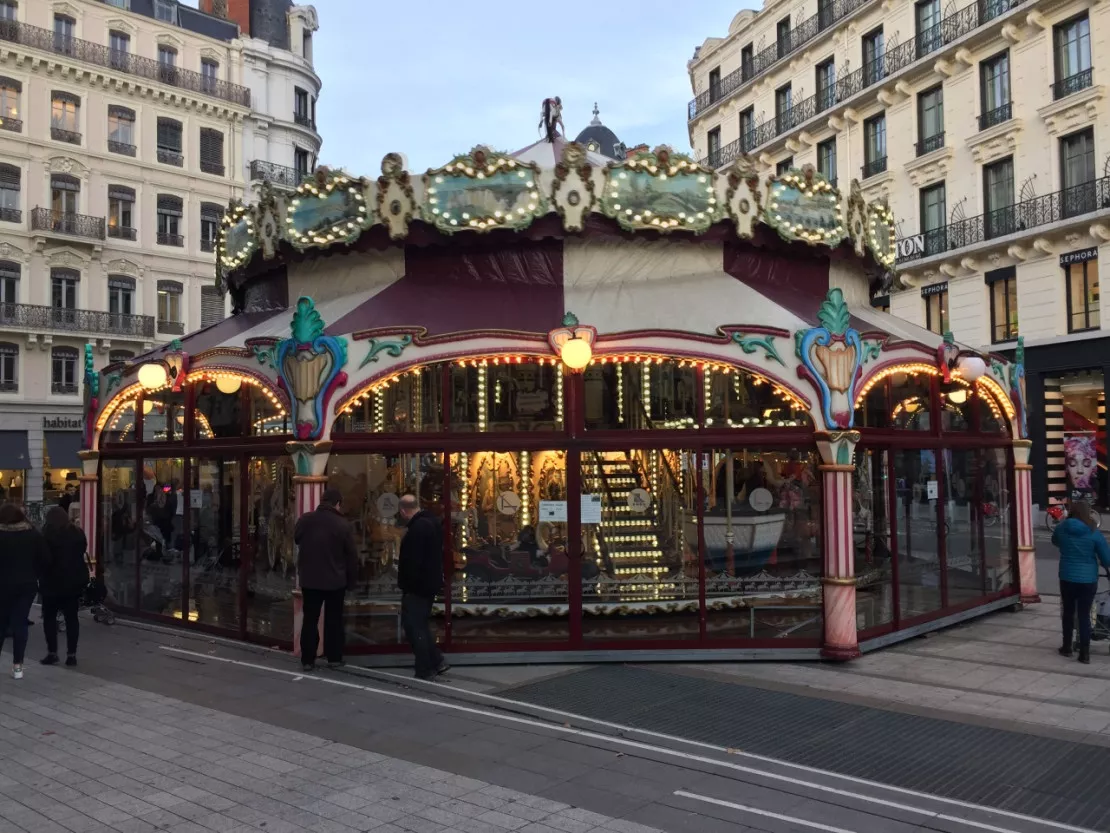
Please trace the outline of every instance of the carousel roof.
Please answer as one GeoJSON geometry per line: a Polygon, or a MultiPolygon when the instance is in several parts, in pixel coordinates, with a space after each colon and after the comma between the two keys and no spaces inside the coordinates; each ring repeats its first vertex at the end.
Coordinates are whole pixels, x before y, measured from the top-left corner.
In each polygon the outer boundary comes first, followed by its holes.
{"type": "MultiPolygon", "coordinates": [[[[512,157],[520,161],[537,165],[543,169],[553,170],[562,158],[566,147],[569,143],[563,136],[558,136],[553,143],[543,139],[536,142],[511,154],[512,157]]],[[[613,158],[587,148],[585,152],[586,161],[590,164],[603,167],[612,162],[613,158]]]]}

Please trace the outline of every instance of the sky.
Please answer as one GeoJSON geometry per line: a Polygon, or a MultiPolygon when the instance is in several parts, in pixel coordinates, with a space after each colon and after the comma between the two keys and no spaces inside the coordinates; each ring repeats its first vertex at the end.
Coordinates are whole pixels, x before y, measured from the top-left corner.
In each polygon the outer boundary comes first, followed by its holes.
{"type": "Polygon", "coordinates": [[[589,123],[595,100],[602,120],[627,146],[668,144],[683,153],[690,150],[685,113],[692,93],[685,64],[707,36],[723,36],[738,10],[760,5],[759,0],[562,0],[516,0],[300,0],[315,4],[321,25],[314,42],[315,67],[324,84],[316,114],[323,141],[320,163],[359,175],[378,176],[383,155],[396,151],[407,157],[409,171],[419,172],[441,165],[478,144],[509,152],[536,142],[542,100],[556,95],[562,98],[564,122],[571,139],[589,123]]]}

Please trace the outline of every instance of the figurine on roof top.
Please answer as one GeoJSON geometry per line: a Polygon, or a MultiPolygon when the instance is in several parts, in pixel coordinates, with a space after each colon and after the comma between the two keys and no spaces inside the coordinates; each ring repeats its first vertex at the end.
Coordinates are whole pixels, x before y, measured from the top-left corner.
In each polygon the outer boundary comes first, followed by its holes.
{"type": "Polygon", "coordinates": [[[563,123],[561,112],[562,108],[560,96],[543,100],[541,118],[538,127],[543,130],[547,141],[553,143],[560,132],[565,136],[565,127],[563,123]]]}

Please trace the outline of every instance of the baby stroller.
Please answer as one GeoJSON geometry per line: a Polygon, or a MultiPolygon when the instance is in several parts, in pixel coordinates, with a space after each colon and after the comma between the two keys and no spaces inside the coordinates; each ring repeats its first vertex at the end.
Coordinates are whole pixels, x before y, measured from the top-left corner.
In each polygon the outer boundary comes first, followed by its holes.
{"type": "MultiPolygon", "coordinates": [[[[86,555],[86,563],[89,569],[90,579],[79,602],[79,609],[87,609],[91,611],[95,622],[110,625],[114,624],[115,618],[113,612],[103,604],[107,597],[107,591],[104,581],[96,576],[91,564],[86,555]]],[[[65,627],[63,615],[60,611],[57,618],[58,632],[65,632],[65,627]]]]}

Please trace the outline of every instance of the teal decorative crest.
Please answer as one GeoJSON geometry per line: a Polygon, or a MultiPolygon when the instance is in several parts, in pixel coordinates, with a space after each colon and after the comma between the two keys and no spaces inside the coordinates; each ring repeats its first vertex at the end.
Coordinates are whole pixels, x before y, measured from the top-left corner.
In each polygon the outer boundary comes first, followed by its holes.
{"type": "Polygon", "coordinates": [[[385,353],[395,358],[400,357],[404,349],[412,343],[413,339],[411,335],[407,334],[394,341],[381,341],[374,339],[368,340],[368,353],[359,366],[359,370],[370,362],[377,362],[380,353],[385,353]]]}
{"type": "Polygon", "coordinates": [[[1014,359],[1009,368],[1009,392],[1016,409],[1017,424],[1020,438],[1024,439],[1028,437],[1026,386],[1026,378],[1024,364],[1024,336],[1018,336],[1014,359]]]}
{"type": "Polygon", "coordinates": [[[342,173],[334,173],[325,168],[319,168],[313,177],[304,181],[298,187],[286,210],[286,237],[297,250],[327,247],[337,243],[349,244],[359,237],[363,230],[372,224],[372,217],[365,202],[364,193],[366,182],[362,178],[354,179],[342,173]]]}
{"type": "Polygon", "coordinates": [[[740,332],[732,332],[732,339],[741,349],[746,354],[752,354],[763,348],[765,357],[769,361],[775,361],[784,366],[785,364],[774,345],[774,336],[770,335],[759,336],[751,335],[745,335],[740,332]]]}
{"type": "Polygon", "coordinates": [[[627,160],[609,166],[606,170],[606,182],[600,204],[601,212],[617,221],[624,229],[668,231],[676,229],[698,232],[705,231],[715,222],[727,216],[724,208],[718,201],[716,191],[716,174],[712,169],[701,165],[691,158],[661,146],[650,152],[642,152],[627,160]]]}
{"type": "Polygon", "coordinates": [[[122,385],[122,374],[119,372],[112,372],[105,375],[105,396],[110,397],[115,389],[122,385]]]}
{"type": "Polygon", "coordinates": [[[254,356],[261,365],[277,369],[276,354],[276,344],[272,343],[268,344],[261,344],[255,343],[249,345],[254,356]]]}
{"type": "Polygon", "coordinates": [[[224,275],[248,263],[258,249],[258,245],[254,221],[250,209],[237,199],[233,199],[220,224],[215,246],[219,274],[224,275]]]}
{"type": "Polygon", "coordinates": [[[864,349],[859,332],[850,326],[850,313],[840,288],[833,288],[828,291],[826,299],[819,308],[817,317],[821,326],[795,332],[796,355],[801,361],[798,371],[799,376],[809,379],[820,394],[823,419],[828,430],[853,428],[855,393],[858,386],[864,349]]]}
{"type": "Polygon", "coordinates": [[[100,384],[99,375],[95,369],[94,348],[91,343],[85,343],[84,348],[84,390],[85,412],[83,436],[83,449],[91,449],[96,414],[99,407],[99,396],[100,384]]]}
{"type": "Polygon", "coordinates": [[[839,191],[808,164],[801,171],[794,169],[771,180],[768,203],[764,210],[765,221],[774,228],[782,238],[790,242],[800,241],[837,247],[847,234],[839,191]]]}
{"type": "Polygon", "coordinates": [[[549,211],[548,201],[539,189],[540,168],[535,164],[523,162],[479,145],[468,154],[456,157],[442,168],[430,170],[423,177],[425,197],[420,209],[422,218],[443,232],[474,231],[483,232],[498,228],[521,230],[549,211]]]}
{"type": "Polygon", "coordinates": [[[866,340],[862,342],[863,353],[862,358],[863,363],[878,359],[882,350],[882,342],[878,341],[868,341],[866,340]]]}

